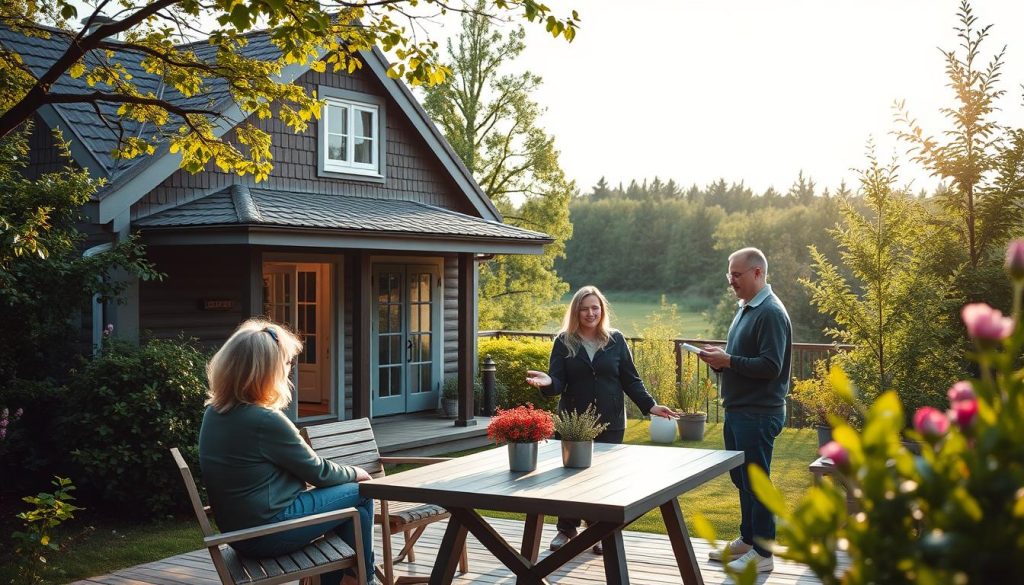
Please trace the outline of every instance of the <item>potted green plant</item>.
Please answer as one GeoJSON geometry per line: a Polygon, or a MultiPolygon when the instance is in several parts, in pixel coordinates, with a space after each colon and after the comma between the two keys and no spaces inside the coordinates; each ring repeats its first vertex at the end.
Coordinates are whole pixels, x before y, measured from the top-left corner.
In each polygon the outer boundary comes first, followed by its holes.
{"type": "Polygon", "coordinates": [[[836,417],[845,423],[851,423],[855,417],[856,409],[844,400],[833,390],[825,362],[820,360],[815,366],[815,374],[812,378],[794,381],[790,395],[791,402],[795,404],[803,415],[808,424],[812,425],[817,431],[819,447],[832,440],[832,417],[836,417]]]}
{"type": "Polygon", "coordinates": [[[591,466],[594,439],[598,436],[608,427],[608,423],[602,423],[594,405],[590,404],[582,413],[574,410],[561,411],[554,415],[554,429],[560,439],[563,465],[572,468],[585,468],[591,466]]]}
{"type": "Polygon", "coordinates": [[[712,384],[710,377],[699,377],[697,370],[697,359],[686,359],[683,367],[682,378],[676,388],[675,405],[678,409],[679,417],[677,423],[681,440],[699,441],[703,439],[707,415],[704,409],[711,394],[712,384]]]}
{"type": "Polygon", "coordinates": [[[442,413],[445,418],[456,418],[458,411],[458,380],[457,376],[451,376],[444,379],[442,386],[442,413]]]}

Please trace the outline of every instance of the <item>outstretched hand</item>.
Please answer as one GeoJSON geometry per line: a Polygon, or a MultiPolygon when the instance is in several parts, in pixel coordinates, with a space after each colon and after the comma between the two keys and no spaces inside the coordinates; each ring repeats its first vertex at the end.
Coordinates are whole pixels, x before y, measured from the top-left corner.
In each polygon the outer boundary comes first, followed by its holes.
{"type": "Polygon", "coordinates": [[[666,406],[660,405],[656,405],[650,409],[649,413],[661,417],[671,419],[678,419],[679,415],[670,408],[666,406]]]}
{"type": "Polygon", "coordinates": [[[527,370],[526,383],[537,388],[549,386],[553,383],[550,377],[547,373],[538,371],[527,370]]]}

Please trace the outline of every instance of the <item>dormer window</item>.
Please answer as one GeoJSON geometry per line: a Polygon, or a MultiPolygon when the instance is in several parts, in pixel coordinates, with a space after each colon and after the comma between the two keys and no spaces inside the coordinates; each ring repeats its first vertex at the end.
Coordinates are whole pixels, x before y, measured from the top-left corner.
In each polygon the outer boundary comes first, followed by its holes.
{"type": "Polygon", "coordinates": [[[323,170],[331,172],[380,176],[380,114],[378,105],[331,97],[327,97],[321,121],[324,130],[321,134],[321,155],[323,162],[323,170]]]}

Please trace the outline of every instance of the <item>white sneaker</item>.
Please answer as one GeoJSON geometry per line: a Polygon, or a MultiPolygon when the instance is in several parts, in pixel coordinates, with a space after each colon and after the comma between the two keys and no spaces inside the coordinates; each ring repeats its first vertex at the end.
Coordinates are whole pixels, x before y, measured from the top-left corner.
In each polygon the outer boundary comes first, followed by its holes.
{"type": "MultiPolygon", "coordinates": [[[[730,559],[735,559],[753,549],[752,545],[744,542],[741,537],[738,537],[734,540],[727,544],[725,548],[729,551],[729,555],[730,559]]],[[[722,550],[716,549],[712,549],[709,553],[709,560],[722,562],[722,550]]]]}
{"type": "Polygon", "coordinates": [[[764,557],[759,554],[755,550],[751,549],[740,557],[728,563],[729,569],[737,572],[741,572],[751,563],[756,562],[756,569],[758,573],[772,572],[774,568],[773,557],[764,557]]]}

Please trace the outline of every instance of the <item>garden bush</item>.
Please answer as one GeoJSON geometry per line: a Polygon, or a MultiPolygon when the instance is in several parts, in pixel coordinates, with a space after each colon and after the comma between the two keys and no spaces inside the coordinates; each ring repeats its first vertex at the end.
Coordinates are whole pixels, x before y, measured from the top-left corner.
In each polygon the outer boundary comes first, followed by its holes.
{"type": "Polygon", "coordinates": [[[499,386],[503,386],[503,392],[499,394],[499,407],[509,408],[530,403],[552,412],[557,408],[558,397],[544,397],[539,390],[525,383],[527,369],[547,372],[552,345],[552,341],[520,338],[487,338],[479,340],[478,351],[482,360],[489,355],[496,363],[496,378],[499,386]]]}
{"type": "Polygon", "coordinates": [[[6,421],[0,434],[0,497],[16,497],[45,488],[60,466],[57,444],[60,433],[54,426],[53,416],[61,402],[63,388],[51,381],[14,380],[0,387],[0,413],[6,421]]]}
{"type": "Polygon", "coordinates": [[[114,341],[106,344],[102,354],[83,363],[70,380],[59,418],[61,433],[83,501],[95,500],[96,504],[127,515],[146,517],[169,512],[186,504],[178,471],[169,458],[168,449],[177,446],[196,469],[198,436],[206,390],[205,364],[208,358],[189,341],[179,340],[152,340],[140,346],[114,341]]]}

